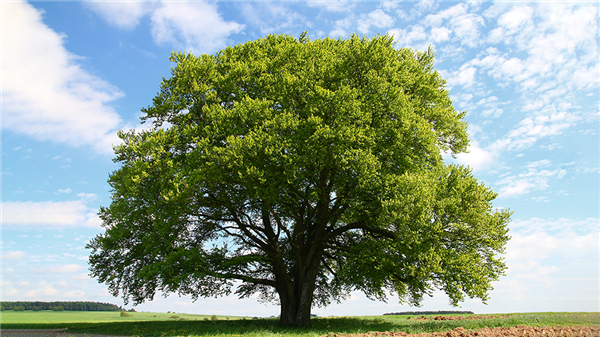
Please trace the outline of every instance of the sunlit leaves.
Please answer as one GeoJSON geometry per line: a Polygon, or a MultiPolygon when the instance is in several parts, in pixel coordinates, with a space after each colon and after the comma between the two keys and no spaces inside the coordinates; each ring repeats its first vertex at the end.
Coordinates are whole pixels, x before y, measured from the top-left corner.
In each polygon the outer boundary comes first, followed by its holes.
{"type": "Polygon", "coordinates": [[[231,47],[212,55],[172,54],[176,64],[142,119],[153,122],[153,130],[120,134],[124,144],[115,149],[121,168],[112,174],[109,181],[113,189],[113,203],[99,212],[108,231],[90,242],[92,274],[108,284],[111,291],[140,302],[153,297],[156,290],[199,296],[229,294],[233,279],[243,282],[236,292],[243,297],[259,292],[264,300],[279,300],[299,306],[326,305],[358,288],[372,298],[385,299],[389,292],[398,293],[400,300],[418,304],[437,287],[446,291],[454,305],[468,296],[486,299],[492,283],[506,268],[499,257],[508,239],[506,227],[511,213],[491,210],[491,202],[497,195],[477,181],[467,168],[444,165],[440,151],[464,152],[468,143],[464,113],[454,110],[445,86],[445,82],[433,68],[434,53],[394,48],[392,37],[309,40],[275,35],[231,47]]]}

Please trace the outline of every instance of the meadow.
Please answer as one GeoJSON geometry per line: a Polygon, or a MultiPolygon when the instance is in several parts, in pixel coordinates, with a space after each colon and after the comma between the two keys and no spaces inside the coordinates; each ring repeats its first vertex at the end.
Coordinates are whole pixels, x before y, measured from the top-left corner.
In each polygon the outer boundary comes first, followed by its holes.
{"type": "Polygon", "coordinates": [[[321,317],[312,319],[313,328],[282,328],[277,326],[278,320],[274,318],[261,318],[255,319],[247,317],[217,316],[217,320],[211,320],[211,315],[197,315],[174,313],[132,313],[132,317],[120,317],[119,312],[55,312],[51,311],[31,312],[21,312],[3,311],[0,318],[2,329],[52,329],[67,328],[69,333],[100,334],[107,334],[129,336],[158,336],[162,337],[181,336],[253,337],[263,336],[272,337],[301,337],[330,335],[334,333],[351,334],[375,331],[388,331],[412,333],[442,332],[460,327],[470,330],[480,329],[486,327],[513,327],[518,325],[531,326],[553,326],[557,325],[568,326],[576,325],[595,326],[600,325],[600,313],[524,313],[504,314],[500,317],[489,316],[484,319],[470,320],[432,320],[433,316],[427,316],[425,320],[416,320],[417,316],[373,316],[351,317],[321,317]],[[169,318],[173,316],[180,316],[177,318],[169,318]]]}

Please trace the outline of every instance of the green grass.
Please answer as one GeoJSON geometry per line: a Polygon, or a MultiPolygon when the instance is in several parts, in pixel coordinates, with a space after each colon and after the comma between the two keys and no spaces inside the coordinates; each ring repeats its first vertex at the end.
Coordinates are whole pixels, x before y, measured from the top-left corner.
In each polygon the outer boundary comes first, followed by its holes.
{"type": "MultiPolygon", "coordinates": [[[[203,321],[204,315],[190,315],[200,320],[177,320],[166,318],[172,314],[133,313],[132,317],[123,318],[117,317],[111,321],[101,321],[100,316],[95,316],[94,321],[73,323],[61,322],[8,322],[9,312],[3,312],[1,320],[3,329],[21,329],[26,328],[35,329],[68,328],[69,333],[108,334],[134,336],[206,336],[229,337],[256,337],[261,336],[276,337],[298,337],[319,336],[331,333],[363,333],[371,331],[401,331],[409,333],[444,331],[460,327],[468,329],[479,329],[485,327],[508,327],[520,324],[530,326],[579,325],[600,325],[600,313],[544,313],[512,314],[507,318],[493,318],[478,320],[444,321],[423,321],[407,320],[405,316],[382,316],[323,318],[312,319],[313,328],[281,328],[277,326],[277,319],[239,320],[231,320],[203,321]],[[158,315],[155,321],[149,315],[158,315]]],[[[69,313],[64,317],[73,320],[73,316],[85,313],[69,313]]],[[[173,314],[182,317],[186,314],[173,314]]],[[[118,316],[118,312],[112,314],[118,316]]]]}
{"type": "MultiPolygon", "coordinates": [[[[202,320],[205,318],[211,319],[211,315],[202,315],[175,313],[156,313],[134,312],[127,312],[133,316],[127,317],[121,317],[119,311],[113,312],[78,311],[4,311],[0,315],[0,321],[3,325],[8,324],[23,324],[74,323],[119,322],[181,320],[182,318],[186,320],[202,320]],[[177,315],[178,319],[170,318],[177,315]]],[[[222,320],[231,319],[229,320],[241,319],[241,317],[229,316],[216,316],[222,320]]]]}

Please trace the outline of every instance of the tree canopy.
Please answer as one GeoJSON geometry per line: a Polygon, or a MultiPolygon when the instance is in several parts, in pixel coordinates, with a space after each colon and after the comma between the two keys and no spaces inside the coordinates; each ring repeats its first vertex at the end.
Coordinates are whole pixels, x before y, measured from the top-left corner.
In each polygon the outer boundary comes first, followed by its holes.
{"type": "Polygon", "coordinates": [[[372,299],[386,300],[389,293],[397,295],[400,301],[417,305],[436,288],[444,291],[455,306],[467,297],[486,300],[494,282],[506,268],[501,257],[508,239],[509,210],[493,210],[492,203],[497,194],[474,178],[469,167],[445,164],[442,154],[465,152],[469,142],[464,114],[453,107],[444,80],[434,68],[434,53],[396,48],[391,36],[311,39],[304,34],[299,38],[275,35],[229,47],[213,55],[172,54],[171,59],[176,64],[141,119],[153,126],[146,131],[118,133],[124,143],[115,147],[116,161],[122,166],[110,175],[112,203],[98,212],[107,231],[89,242],[91,274],[107,285],[111,293],[138,304],[154,297],[157,292],[206,297],[235,293],[244,298],[258,293],[260,299],[281,305],[280,325],[310,326],[310,309],[344,299],[357,289],[372,299]]]}

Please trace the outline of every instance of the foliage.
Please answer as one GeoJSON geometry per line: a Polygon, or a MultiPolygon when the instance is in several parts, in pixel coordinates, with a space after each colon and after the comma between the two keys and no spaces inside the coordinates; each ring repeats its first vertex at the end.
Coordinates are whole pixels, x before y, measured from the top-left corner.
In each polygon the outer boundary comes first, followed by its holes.
{"type": "Polygon", "coordinates": [[[125,311],[121,311],[120,313],[120,317],[130,317],[133,315],[131,314],[130,314],[125,311]]]}
{"type": "Polygon", "coordinates": [[[310,325],[310,309],[343,299],[353,290],[362,290],[370,299],[385,300],[389,292],[397,294],[400,301],[417,305],[437,288],[445,291],[454,306],[468,297],[486,300],[492,284],[507,268],[500,257],[506,244],[510,211],[491,209],[496,193],[476,180],[468,168],[444,164],[442,152],[463,153],[469,144],[463,113],[454,110],[444,81],[434,69],[434,53],[395,48],[391,37],[310,40],[304,33],[299,39],[275,35],[222,50],[215,55],[171,54],[176,64],[142,119],[153,123],[152,129],[118,133],[124,143],[114,148],[120,168],[111,174],[112,203],[98,212],[107,231],[89,242],[91,274],[107,285],[111,293],[138,304],[151,299],[159,292],[201,297],[227,295],[238,280],[237,294],[242,298],[258,294],[260,299],[281,304],[280,325],[310,325]]]}
{"type": "Polygon", "coordinates": [[[212,315],[211,318],[212,321],[214,321],[218,320],[218,317],[216,315],[212,315]]]}

